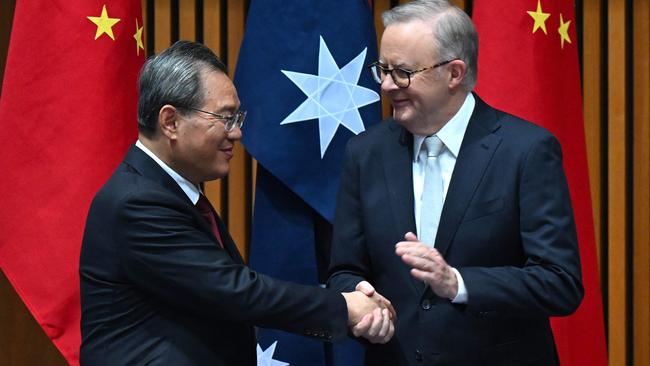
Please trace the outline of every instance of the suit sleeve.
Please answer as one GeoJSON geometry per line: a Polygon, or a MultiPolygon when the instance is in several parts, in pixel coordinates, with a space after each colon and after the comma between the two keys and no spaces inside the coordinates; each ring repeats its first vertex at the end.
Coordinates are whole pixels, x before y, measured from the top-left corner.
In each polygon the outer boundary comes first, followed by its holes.
{"type": "Polygon", "coordinates": [[[359,164],[353,149],[353,138],[347,144],[339,191],[338,195],[333,233],[331,256],[329,274],[328,287],[345,292],[354,290],[355,286],[368,277],[371,269],[368,257],[362,219],[361,205],[359,164]]]}
{"type": "Polygon", "coordinates": [[[217,248],[212,239],[199,229],[193,207],[163,193],[154,191],[140,192],[126,197],[120,204],[118,217],[119,225],[124,228],[119,251],[125,272],[131,281],[148,293],[157,301],[161,301],[173,307],[218,320],[234,321],[258,326],[282,329],[291,332],[315,336],[327,340],[342,339],[347,333],[347,308],[343,296],[337,292],[280,281],[255,272],[246,266],[233,262],[226,252],[217,248]]]}
{"type": "Polygon", "coordinates": [[[525,260],[523,267],[470,267],[458,268],[465,282],[468,293],[468,310],[476,312],[488,313],[493,311],[513,315],[533,315],[560,316],[567,315],[576,310],[583,296],[579,255],[576,233],[569,193],[562,165],[561,149],[557,140],[549,134],[532,144],[520,167],[518,187],[519,206],[520,238],[525,260]]]}

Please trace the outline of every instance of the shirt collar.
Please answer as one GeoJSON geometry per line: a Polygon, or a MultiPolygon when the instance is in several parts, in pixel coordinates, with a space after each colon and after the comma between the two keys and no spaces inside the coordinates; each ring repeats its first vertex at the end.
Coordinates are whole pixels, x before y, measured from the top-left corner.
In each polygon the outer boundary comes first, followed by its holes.
{"type": "MultiPolygon", "coordinates": [[[[472,93],[469,93],[458,112],[435,134],[440,138],[447,150],[451,152],[455,158],[457,158],[462,142],[463,138],[476,103],[472,93]]],[[[420,151],[424,141],[429,136],[414,135],[413,145],[414,149],[413,161],[418,161],[420,151]]]]}
{"type": "Polygon", "coordinates": [[[139,148],[156,162],[167,174],[171,176],[184,192],[193,204],[196,204],[198,200],[201,193],[198,187],[180,175],[176,172],[160,159],[139,140],[134,144],[139,148]]]}

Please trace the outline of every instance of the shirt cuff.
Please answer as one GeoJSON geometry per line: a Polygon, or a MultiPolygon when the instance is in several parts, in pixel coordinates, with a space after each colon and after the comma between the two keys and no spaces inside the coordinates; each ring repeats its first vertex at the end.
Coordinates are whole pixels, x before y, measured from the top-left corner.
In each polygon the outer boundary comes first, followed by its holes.
{"type": "Polygon", "coordinates": [[[455,275],[457,279],[458,287],[458,291],[456,296],[452,299],[451,300],[452,303],[461,304],[466,304],[467,302],[468,297],[467,290],[464,283],[463,279],[461,275],[457,269],[452,267],[453,268],[451,268],[455,275]]]}

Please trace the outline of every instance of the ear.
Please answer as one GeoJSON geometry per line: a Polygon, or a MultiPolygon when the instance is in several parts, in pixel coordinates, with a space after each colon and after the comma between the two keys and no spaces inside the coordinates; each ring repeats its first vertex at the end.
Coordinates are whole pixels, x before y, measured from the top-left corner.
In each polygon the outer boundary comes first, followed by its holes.
{"type": "Polygon", "coordinates": [[[169,138],[169,139],[174,140],[177,138],[178,130],[178,126],[179,112],[174,106],[170,105],[164,105],[159,112],[158,120],[158,124],[161,130],[162,134],[169,138]]]}
{"type": "Polygon", "coordinates": [[[448,65],[449,73],[450,71],[449,78],[449,89],[456,89],[462,82],[466,76],[467,68],[466,64],[461,60],[454,60],[448,65]]]}

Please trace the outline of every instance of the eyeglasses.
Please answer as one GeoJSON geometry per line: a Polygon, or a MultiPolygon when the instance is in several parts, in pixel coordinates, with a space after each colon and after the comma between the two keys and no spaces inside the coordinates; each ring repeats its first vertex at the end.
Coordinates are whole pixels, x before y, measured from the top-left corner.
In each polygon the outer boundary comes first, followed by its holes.
{"type": "Polygon", "coordinates": [[[246,115],[246,111],[237,111],[234,115],[228,116],[217,114],[203,110],[195,108],[187,108],[187,109],[207,114],[215,118],[224,122],[226,132],[230,132],[236,128],[242,128],[246,115]]]}
{"type": "Polygon", "coordinates": [[[374,79],[377,83],[381,84],[387,75],[390,74],[393,81],[399,88],[406,88],[410,86],[411,76],[417,73],[436,68],[447,64],[458,59],[452,59],[450,60],[444,61],[428,67],[412,71],[399,68],[395,68],[391,69],[384,65],[378,61],[374,62],[368,66],[374,79]]]}

